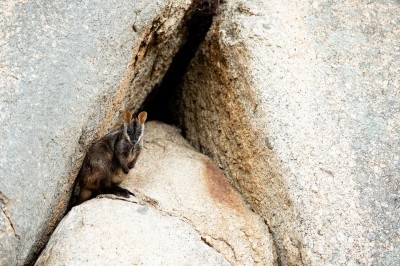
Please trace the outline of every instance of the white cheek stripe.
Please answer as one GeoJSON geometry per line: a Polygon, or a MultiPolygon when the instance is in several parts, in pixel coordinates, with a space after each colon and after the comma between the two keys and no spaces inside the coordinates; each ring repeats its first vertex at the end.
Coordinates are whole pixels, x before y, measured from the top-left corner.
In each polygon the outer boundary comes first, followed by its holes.
{"type": "Polygon", "coordinates": [[[127,125],[124,125],[124,129],[123,133],[130,142],[131,142],[129,135],[127,133],[127,125]]]}
{"type": "Polygon", "coordinates": [[[142,126],[142,133],[139,137],[137,142],[138,144],[141,140],[144,134],[144,126],[142,126]]]}

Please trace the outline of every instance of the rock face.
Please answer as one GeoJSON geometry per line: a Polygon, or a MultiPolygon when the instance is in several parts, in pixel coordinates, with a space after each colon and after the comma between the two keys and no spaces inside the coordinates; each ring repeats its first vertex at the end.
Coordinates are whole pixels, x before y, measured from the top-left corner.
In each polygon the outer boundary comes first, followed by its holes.
{"type": "Polygon", "coordinates": [[[148,93],[162,78],[174,55],[183,41],[185,34],[184,23],[190,8],[190,1],[88,1],[84,2],[46,1],[27,1],[9,1],[0,9],[0,88],[0,174],[0,244],[0,264],[19,265],[30,262],[47,238],[64,211],[69,197],[72,184],[80,165],[85,150],[94,139],[105,134],[117,121],[120,113],[126,108],[136,111],[148,93]]]}
{"type": "Polygon", "coordinates": [[[95,199],[73,208],[56,229],[36,265],[75,265],[79,264],[102,265],[113,263],[131,265],[135,264],[190,265],[196,264],[201,265],[276,265],[276,257],[271,235],[263,220],[247,207],[237,192],[233,190],[220,170],[205,156],[193,149],[174,127],[156,122],[151,122],[146,125],[144,150],[139,158],[136,168],[130,171],[129,179],[123,182],[122,186],[131,190],[140,198],[148,202],[146,206],[119,200],[95,199]]]}
{"type": "Polygon", "coordinates": [[[197,232],[186,223],[177,218],[165,215],[155,210],[142,205],[124,201],[103,198],[92,200],[74,208],[63,220],[58,226],[46,248],[35,265],[174,265],[192,265],[195,261],[202,265],[230,265],[223,256],[204,243],[197,232]]]}
{"type": "Polygon", "coordinates": [[[399,83],[400,69],[400,7],[398,1],[360,3],[356,1],[315,1],[296,3],[292,1],[245,1],[233,0],[221,5],[221,11],[191,64],[183,81],[177,100],[180,109],[177,113],[186,135],[192,144],[218,162],[232,183],[256,212],[266,219],[274,237],[280,262],[284,265],[397,265],[400,261],[399,199],[400,183],[400,87],[399,83]]]}

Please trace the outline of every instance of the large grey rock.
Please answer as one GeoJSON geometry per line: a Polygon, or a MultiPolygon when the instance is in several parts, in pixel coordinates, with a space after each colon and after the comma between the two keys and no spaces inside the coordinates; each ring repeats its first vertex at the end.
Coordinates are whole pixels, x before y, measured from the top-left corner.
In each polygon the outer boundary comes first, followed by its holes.
{"type": "Polygon", "coordinates": [[[188,12],[190,1],[127,1],[123,0],[111,1],[27,1],[3,1],[0,11],[0,173],[1,210],[0,215],[0,264],[19,265],[30,261],[46,241],[48,236],[63,213],[85,149],[94,139],[105,134],[116,122],[121,111],[127,108],[136,111],[148,93],[162,78],[174,55],[184,39],[185,32],[183,19],[188,12]]]}
{"type": "Polygon", "coordinates": [[[182,84],[179,118],[191,143],[216,160],[253,209],[266,219],[274,236],[279,259],[283,265],[398,265],[400,261],[400,196],[400,84],[400,7],[398,1],[310,1],[306,2],[286,1],[249,1],[231,0],[222,5],[221,15],[214,19],[212,28],[190,66],[182,84]]]}
{"type": "Polygon", "coordinates": [[[200,235],[186,223],[177,218],[165,215],[155,210],[142,205],[124,201],[103,198],[92,200],[72,209],[55,230],[46,248],[35,265],[121,265],[230,265],[221,255],[202,241],[200,235]]]}
{"type": "MultiPolygon", "coordinates": [[[[111,264],[136,265],[222,265],[226,264],[237,265],[276,265],[276,257],[271,235],[263,220],[249,209],[236,191],[231,188],[225,177],[209,158],[194,150],[180,134],[177,128],[157,122],[146,123],[145,141],[144,148],[135,168],[130,171],[128,179],[121,184],[135,193],[137,197],[131,197],[128,202],[119,200],[95,199],[73,208],[56,229],[36,265],[107,265],[111,264]],[[134,202],[146,203],[140,206],[134,202]]],[[[110,195],[101,195],[101,197],[110,197],[110,195]]]]}
{"type": "Polygon", "coordinates": [[[229,184],[226,178],[217,166],[206,156],[193,149],[179,133],[178,128],[156,122],[150,122],[146,124],[145,147],[135,169],[130,171],[130,178],[121,185],[131,190],[157,201],[157,208],[168,214],[181,219],[192,225],[201,236],[203,240],[219,252],[233,265],[276,265],[276,256],[271,235],[263,219],[251,211],[240,196],[229,184]]]}

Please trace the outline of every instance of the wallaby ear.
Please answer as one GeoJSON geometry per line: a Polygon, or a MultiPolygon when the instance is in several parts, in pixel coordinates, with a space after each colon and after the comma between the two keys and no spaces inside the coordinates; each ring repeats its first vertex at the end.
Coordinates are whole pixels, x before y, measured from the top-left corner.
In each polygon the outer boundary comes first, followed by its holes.
{"type": "Polygon", "coordinates": [[[132,119],[132,115],[127,109],[124,113],[123,117],[125,125],[126,124],[128,124],[131,120],[132,119]]]}
{"type": "Polygon", "coordinates": [[[140,124],[144,124],[145,120],[146,122],[147,116],[147,112],[143,111],[140,113],[139,112],[138,119],[138,120],[140,124]]]}

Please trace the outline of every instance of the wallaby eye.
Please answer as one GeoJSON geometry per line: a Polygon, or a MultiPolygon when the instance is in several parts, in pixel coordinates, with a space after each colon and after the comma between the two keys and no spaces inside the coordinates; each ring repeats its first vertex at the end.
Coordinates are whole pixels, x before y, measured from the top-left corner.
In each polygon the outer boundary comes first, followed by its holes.
{"type": "Polygon", "coordinates": [[[128,136],[132,136],[132,131],[129,127],[127,130],[127,132],[128,136]]]}

